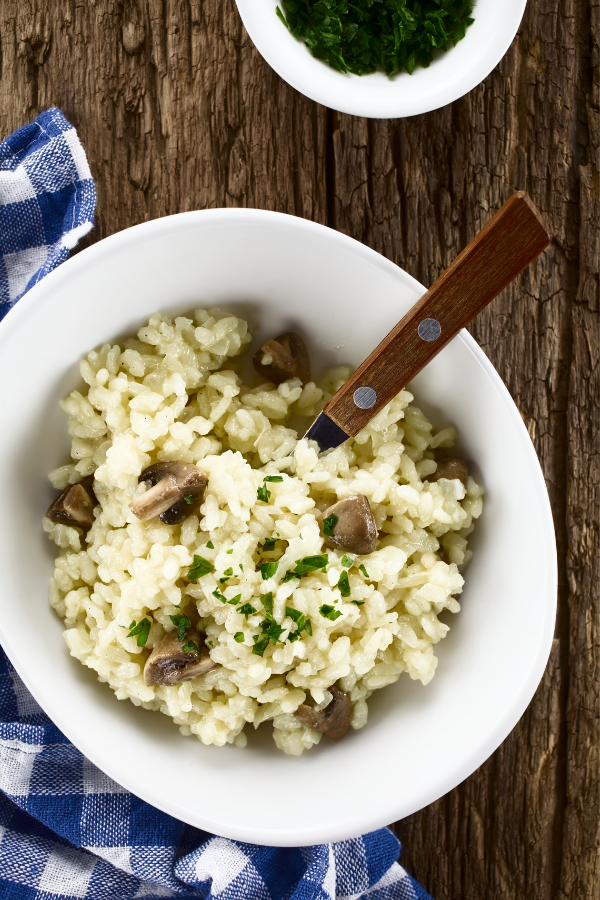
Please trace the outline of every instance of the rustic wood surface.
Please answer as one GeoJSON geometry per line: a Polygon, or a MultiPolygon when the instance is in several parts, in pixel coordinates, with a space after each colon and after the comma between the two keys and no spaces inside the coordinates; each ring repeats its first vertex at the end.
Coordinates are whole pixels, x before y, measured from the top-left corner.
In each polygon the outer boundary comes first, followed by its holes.
{"type": "Polygon", "coordinates": [[[439,111],[405,120],[365,120],[326,110],[293,91],[260,58],[241,25],[233,0],[2,0],[0,7],[0,135],[5,136],[51,104],[58,105],[79,130],[98,188],[98,222],[87,243],[150,218],[203,207],[250,206],[284,211],[325,223],[369,244],[429,286],[515,189],[526,189],[549,222],[556,238],[545,254],[480,316],[471,330],[502,375],[522,413],[542,463],[555,516],[560,572],[559,611],[553,652],[544,679],[528,711],[502,746],[473,776],[441,800],[394,826],[407,848],[401,860],[437,900],[597,898],[599,889],[598,688],[599,610],[597,557],[599,484],[598,295],[599,216],[598,7],[593,0],[530,0],[517,38],[496,70],[466,97],[439,111]]]}

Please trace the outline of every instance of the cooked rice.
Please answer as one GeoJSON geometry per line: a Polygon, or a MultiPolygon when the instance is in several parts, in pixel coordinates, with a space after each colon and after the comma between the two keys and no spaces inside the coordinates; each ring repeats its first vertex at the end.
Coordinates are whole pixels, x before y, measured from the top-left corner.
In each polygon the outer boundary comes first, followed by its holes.
{"type": "Polygon", "coordinates": [[[470,476],[465,489],[459,480],[422,481],[436,469],[432,450],[452,447],[457,434],[452,427],[436,432],[404,389],[354,438],[322,458],[288,424],[292,415],[313,418],[350,375],[349,367],[332,368],[320,383],[245,386],[231,361],[251,342],[246,323],[229,313],[212,308],[172,320],[157,314],[130,340],[89,353],[80,365],[86,390],[75,390],[60,404],[68,414],[72,462],[53,471],[49,479],[58,490],[95,472],[96,520],[84,539],[76,529],[44,519],[44,528],[60,549],[50,587],[50,603],[66,623],[65,639],[72,655],[89,667],[121,698],[172,717],[184,735],[195,734],[204,744],[246,744],[245,725],[272,721],[275,744],[287,754],[298,755],[320,741],[322,735],[292,715],[304,701],[323,709],[332,697],[328,689],[336,682],[352,698],[352,727],[359,729],[367,723],[367,701],[372,692],[395,682],[403,671],[426,685],[436,672],[434,646],[450,629],[438,617],[445,610],[458,613],[463,580],[459,570],[468,560],[467,538],[482,510],[482,490],[470,476]],[[180,527],[136,519],[128,505],[144,489],[137,477],[151,463],[172,460],[198,463],[210,479],[199,517],[192,515],[180,527]],[[182,611],[198,619],[217,667],[202,677],[174,686],[146,686],[142,671],[150,650],[173,625],[169,617],[182,611]],[[316,516],[334,501],[356,493],[367,495],[380,533],[376,552],[356,559],[349,573],[351,596],[345,600],[337,587],[344,552],[325,548],[316,516]],[[311,619],[313,633],[293,642],[268,646],[262,658],[251,651],[264,617],[258,598],[272,590],[275,620],[288,631],[294,626],[284,609],[291,605],[311,619]],[[328,569],[283,583],[284,574],[298,559],[323,552],[329,552],[328,569]],[[263,541],[276,535],[287,542],[275,576],[264,582],[256,561],[276,558],[282,551],[259,555],[263,541]],[[190,584],[185,578],[195,553],[214,563],[215,571],[190,584]],[[212,595],[218,588],[228,600],[239,594],[259,611],[247,618],[212,595]],[[146,616],[153,622],[145,648],[128,635],[130,623],[146,616]],[[269,483],[270,502],[256,502],[265,475],[281,474],[282,483],[269,483]],[[320,614],[322,604],[334,606],[342,615],[333,621],[320,614]],[[223,586],[218,581],[228,567],[235,573],[223,586]],[[240,630],[245,636],[242,644],[233,639],[240,630]]]}

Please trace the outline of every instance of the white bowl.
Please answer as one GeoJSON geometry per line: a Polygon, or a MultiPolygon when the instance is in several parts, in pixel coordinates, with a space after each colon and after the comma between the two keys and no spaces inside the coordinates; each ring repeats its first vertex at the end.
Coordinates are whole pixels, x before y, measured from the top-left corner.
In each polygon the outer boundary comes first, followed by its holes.
{"type": "Polygon", "coordinates": [[[495,370],[472,338],[463,331],[413,382],[418,400],[439,424],[454,421],[460,432],[459,451],[472,461],[486,488],[485,510],[473,537],[474,558],[467,568],[461,614],[448,617],[452,630],[439,647],[439,667],[427,689],[407,676],[371,697],[369,724],[337,744],[327,740],[300,758],[287,757],[275,749],[266,725],[251,735],[247,749],[206,747],[193,738],[182,736],[169,718],[120,701],[69,653],[62,637],[63,626],[46,601],[54,549],[41,529],[41,519],[53,494],[46,473],[68,456],[67,420],[57,401],[79,382],[78,361],[92,347],[134,332],[157,309],[175,315],[197,306],[218,304],[246,316],[258,340],[301,323],[317,371],[332,363],[359,363],[424,291],[421,285],[382,256],[341,234],[308,221],[276,213],[243,209],[215,209],[163,218],[123,231],[74,256],[30,290],[0,325],[0,465],[4,480],[0,498],[0,640],[21,677],[49,716],[85,755],[116,781],[160,809],[208,831],[249,842],[291,846],[345,839],[397,820],[434,801],[472,773],[495,750],[521,717],[541,678],[551,646],[555,614],[556,566],[553,526],[546,489],[535,453],[517,410],[495,370]]]}
{"type": "Polygon", "coordinates": [[[526,0],[476,0],[472,16],[475,21],[467,30],[465,38],[446,52],[440,52],[428,68],[417,67],[411,76],[405,71],[389,79],[382,71],[363,76],[340,73],[321,60],[315,59],[304,42],[293,37],[274,13],[281,0],[236,0],[240,15],[253,42],[266,61],[285,81],[312,100],[344,113],[375,118],[391,118],[412,116],[434,110],[452,102],[470,91],[488,75],[506,53],[516,34],[525,9],[526,0]]]}

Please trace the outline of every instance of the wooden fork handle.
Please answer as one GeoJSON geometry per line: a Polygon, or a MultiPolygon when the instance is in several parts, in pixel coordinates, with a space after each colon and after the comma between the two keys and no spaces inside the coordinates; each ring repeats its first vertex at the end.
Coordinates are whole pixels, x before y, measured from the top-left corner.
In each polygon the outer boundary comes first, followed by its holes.
{"type": "Polygon", "coordinates": [[[445,345],[501,292],[550,242],[552,237],[540,214],[525,192],[516,192],[510,198],[468,245],[451,265],[383,340],[324,408],[324,412],[350,436],[356,435],[445,345]]]}

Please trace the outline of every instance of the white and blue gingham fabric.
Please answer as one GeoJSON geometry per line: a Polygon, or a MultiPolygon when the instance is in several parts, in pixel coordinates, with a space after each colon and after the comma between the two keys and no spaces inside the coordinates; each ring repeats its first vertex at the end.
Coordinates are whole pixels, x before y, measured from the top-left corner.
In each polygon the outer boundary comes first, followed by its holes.
{"type": "MultiPolygon", "coordinates": [[[[430,900],[428,894],[396,863],[401,845],[386,828],[349,841],[303,848],[271,848],[225,839],[188,826],[143,802],[103,774],[72,745],[37,705],[0,648],[0,900],[145,900],[167,897],[213,900],[430,900]]],[[[50,110],[0,144],[0,317],[28,289],[67,256],[69,250],[92,225],[96,191],[76,133],[56,108],[50,110]]]]}
{"type": "Polygon", "coordinates": [[[95,187],[84,151],[75,130],[58,109],[52,108],[41,113],[35,121],[19,130],[0,143],[0,320],[21,295],[67,257],[70,251],[92,227],[96,201],[95,187]]]}

